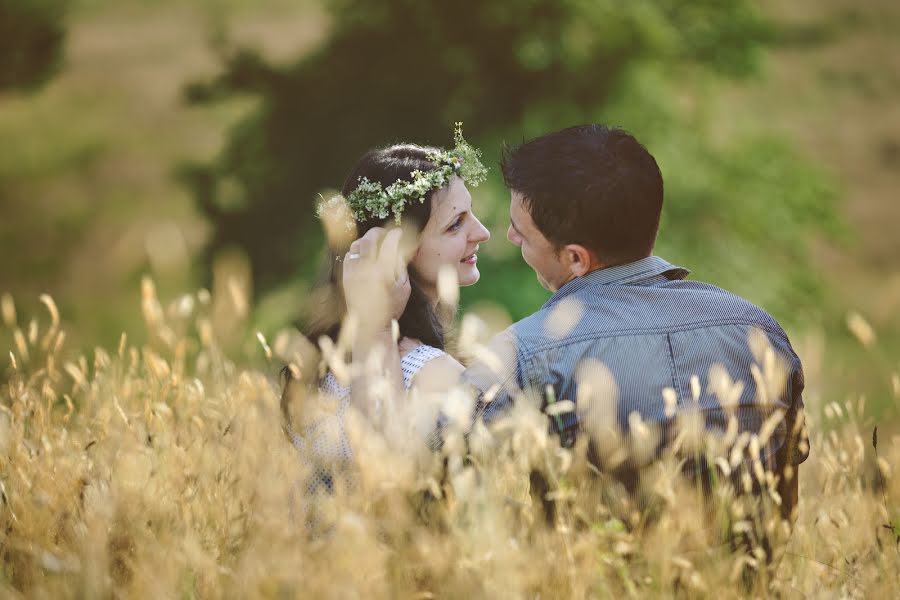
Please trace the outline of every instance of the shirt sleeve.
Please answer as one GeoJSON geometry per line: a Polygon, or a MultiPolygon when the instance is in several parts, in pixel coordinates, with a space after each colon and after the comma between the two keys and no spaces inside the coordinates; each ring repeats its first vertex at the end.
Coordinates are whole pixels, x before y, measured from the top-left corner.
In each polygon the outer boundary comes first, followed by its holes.
{"type": "Polygon", "coordinates": [[[462,382],[471,388],[476,397],[474,419],[481,418],[487,421],[493,420],[510,408],[517,393],[522,389],[522,375],[519,360],[519,343],[511,327],[495,336],[489,344],[476,352],[475,360],[462,374],[462,382]]]}
{"type": "Polygon", "coordinates": [[[783,465],[798,465],[808,459],[810,446],[808,430],[806,422],[802,394],[805,385],[805,381],[802,367],[798,367],[793,373],[791,379],[791,397],[792,403],[786,415],[786,432],[780,459],[783,465]]]}

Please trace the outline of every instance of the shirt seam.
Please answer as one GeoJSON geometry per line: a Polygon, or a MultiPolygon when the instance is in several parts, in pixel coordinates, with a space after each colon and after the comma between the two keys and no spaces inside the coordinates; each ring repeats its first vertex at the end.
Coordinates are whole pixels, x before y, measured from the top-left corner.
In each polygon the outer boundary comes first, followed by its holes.
{"type": "MultiPolygon", "coordinates": [[[[548,308],[563,298],[570,296],[590,287],[591,283],[604,287],[609,286],[626,285],[640,287],[640,283],[673,270],[685,271],[685,276],[690,275],[690,270],[673,264],[658,256],[652,255],[641,260],[656,263],[654,267],[648,266],[644,272],[640,270],[630,275],[599,282],[587,282],[572,289],[561,295],[555,294],[546,302],[542,308],[548,308]]],[[[626,267],[629,265],[620,265],[611,269],[626,267]]],[[[582,277],[590,277],[590,273],[582,277]]]]}
{"type": "Polygon", "coordinates": [[[717,325],[744,325],[757,327],[780,338],[785,341],[783,333],[769,326],[750,320],[735,319],[731,318],[706,321],[680,327],[654,328],[636,328],[620,330],[606,334],[600,334],[593,332],[568,337],[563,341],[546,342],[534,345],[527,353],[532,354],[541,351],[566,347],[578,342],[589,339],[604,339],[645,334],[663,334],[667,335],[706,328],[717,325]]]}
{"type": "Polygon", "coordinates": [[[669,355],[669,359],[670,375],[672,379],[673,388],[677,395],[677,402],[679,406],[683,405],[684,395],[678,380],[674,355],[674,350],[671,337],[671,333],[667,333],[666,336],[667,344],[669,355]]]}

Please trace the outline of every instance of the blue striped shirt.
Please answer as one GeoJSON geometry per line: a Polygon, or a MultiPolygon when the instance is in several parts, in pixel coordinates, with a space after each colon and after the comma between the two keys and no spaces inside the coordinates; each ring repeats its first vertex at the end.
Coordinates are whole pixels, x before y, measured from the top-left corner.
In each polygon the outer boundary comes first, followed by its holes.
{"type": "MultiPolygon", "coordinates": [[[[586,421],[598,418],[614,419],[622,431],[627,433],[637,414],[643,422],[666,427],[673,414],[698,409],[708,430],[725,431],[733,414],[741,431],[757,432],[774,410],[802,410],[803,374],[801,364],[782,328],[763,309],[714,285],[683,279],[690,273],[654,255],[632,263],[598,270],[565,283],[538,312],[511,326],[497,337],[492,349],[495,359],[476,363],[464,372],[464,380],[482,391],[487,403],[481,406],[484,418],[489,421],[504,413],[522,393],[536,397],[545,407],[548,401],[572,400],[574,408],[551,418],[551,430],[560,433],[567,445],[586,421]]],[[[772,437],[768,453],[778,449],[785,438],[785,425],[781,423],[772,437]]],[[[791,462],[806,459],[803,449],[791,462]]]]}

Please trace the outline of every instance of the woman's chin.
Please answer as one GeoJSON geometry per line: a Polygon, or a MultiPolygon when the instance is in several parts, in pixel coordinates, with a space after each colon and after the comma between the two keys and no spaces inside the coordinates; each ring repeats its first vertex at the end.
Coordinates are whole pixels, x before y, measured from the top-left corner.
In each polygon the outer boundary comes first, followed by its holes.
{"type": "Polygon", "coordinates": [[[475,266],[464,265],[464,268],[459,270],[459,285],[462,287],[473,285],[479,281],[480,277],[480,273],[477,267],[475,266]]]}

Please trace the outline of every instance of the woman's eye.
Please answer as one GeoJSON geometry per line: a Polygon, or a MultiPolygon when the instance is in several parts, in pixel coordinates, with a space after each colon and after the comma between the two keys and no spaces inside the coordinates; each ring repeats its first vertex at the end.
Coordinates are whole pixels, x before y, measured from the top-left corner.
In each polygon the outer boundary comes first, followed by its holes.
{"type": "Polygon", "coordinates": [[[450,226],[447,231],[454,231],[458,230],[461,226],[463,221],[463,215],[462,215],[456,219],[450,226]]]}

